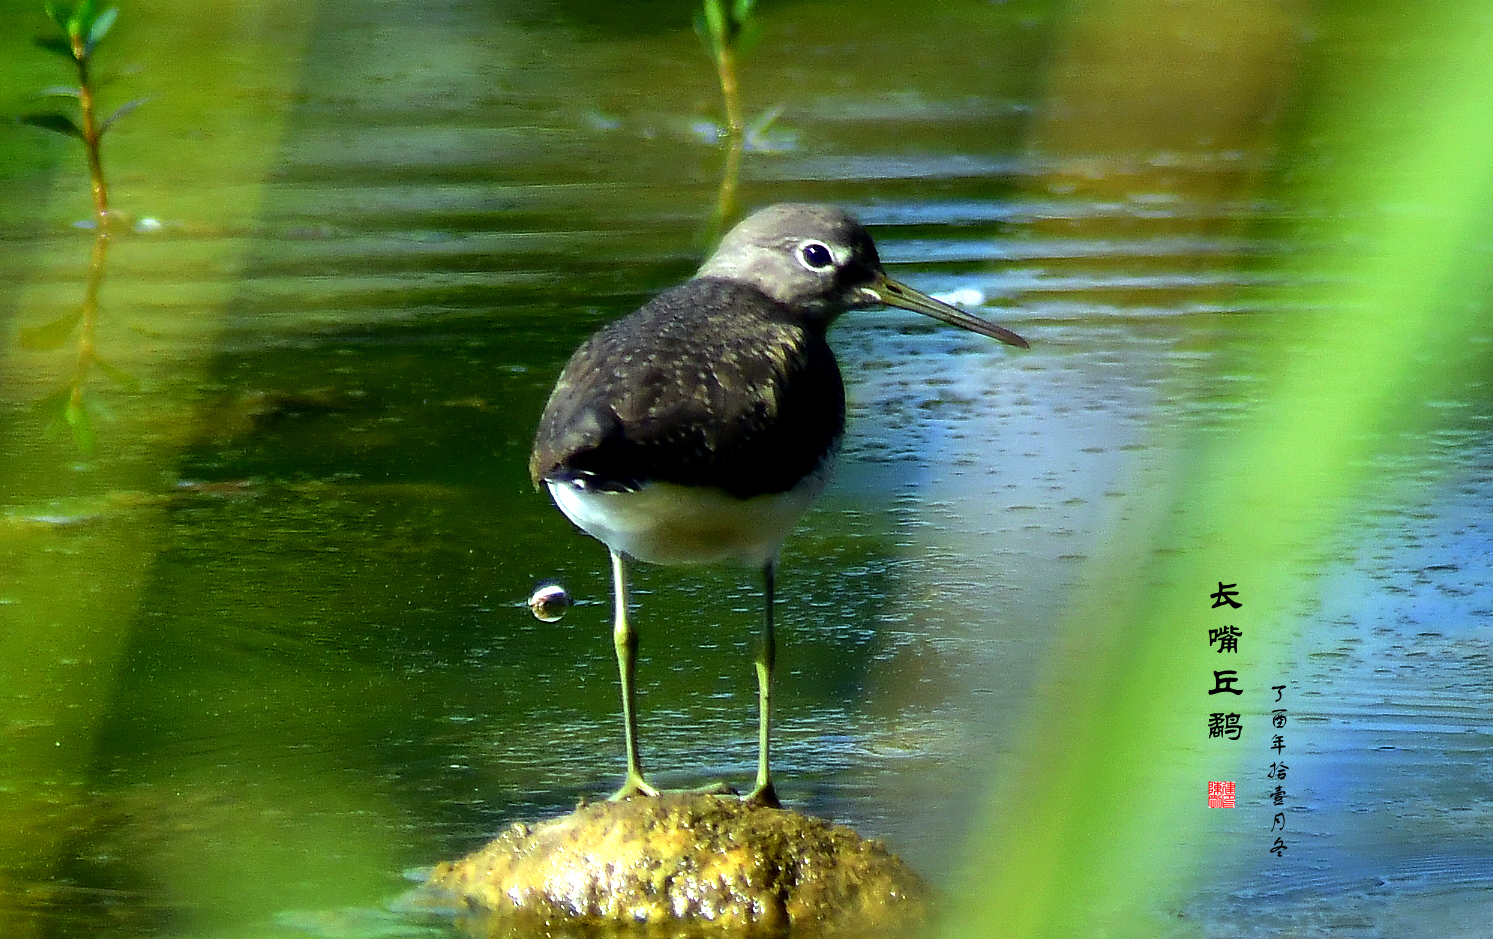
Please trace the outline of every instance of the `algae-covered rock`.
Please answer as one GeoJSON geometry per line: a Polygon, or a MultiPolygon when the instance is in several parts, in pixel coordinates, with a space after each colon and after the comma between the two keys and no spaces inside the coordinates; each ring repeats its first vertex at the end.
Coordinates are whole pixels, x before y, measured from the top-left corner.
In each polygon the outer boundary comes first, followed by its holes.
{"type": "Polygon", "coordinates": [[[462,860],[439,864],[430,875],[429,885],[453,893],[472,914],[466,925],[488,935],[531,934],[537,924],[553,935],[701,936],[706,935],[903,935],[924,920],[930,891],[924,882],[879,842],[866,839],[847,828],[786,810],[747,805],[736,799],[696,794],[672,794],[587,805],[568,815],[531,826],[517,823],[484,848],[462,860]]]}

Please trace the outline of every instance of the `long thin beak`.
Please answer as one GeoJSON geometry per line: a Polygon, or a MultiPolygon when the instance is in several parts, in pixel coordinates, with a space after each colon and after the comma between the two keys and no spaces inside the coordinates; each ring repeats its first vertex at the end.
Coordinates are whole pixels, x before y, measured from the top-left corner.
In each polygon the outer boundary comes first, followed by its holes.
{"type": "Polygon", "coordinates": [[[868,298],[885,305],[918,312],[960,328],[992,338],[1016,347],[1029,348],[1029,343],[1016,333],[947,304],[899,282],[881,273],[876,279],[860,288],[868,298]]]}

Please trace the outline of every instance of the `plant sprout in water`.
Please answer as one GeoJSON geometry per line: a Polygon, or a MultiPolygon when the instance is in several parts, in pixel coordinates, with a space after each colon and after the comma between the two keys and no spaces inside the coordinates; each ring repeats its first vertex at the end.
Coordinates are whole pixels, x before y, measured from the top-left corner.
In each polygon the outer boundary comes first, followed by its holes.
{"type": "Polygon", "coordinates": [[[91,453],[96,443],[95,422],[107,413],[85,394],[88,376],[94,366],[115,382],[132,388],[135,380],[99,358],[94,345],[99,290],[105,269],[110,236],[111,216],[101,154],[102,136],[123,116],[143,102],[137,99],[122,105],[101,122],[96,115],[95,91],[90,79],[90,68],[95,50],[117,20],[118,8],[100,10],[95,0],[84,0],[75,7],[55,2],[45,4],[47,14],[63,34],[37,38],[37,45],[72,61],[78,77],[77,87],[55,87],[44,90],[43,96],[76,98],[78,119],[60,110],[23,115],[21,122],[81,140],[85,151],[94,206],[92,225],[95,234],[84,300],[80,308],[47,323],[19,331],[20,346],[31,351],[49,351],[62,348],[78,329],[78,350],[74,375],[66,385],[41,400],[36,407],[52,431],[67,428],[80,451],[91,453]]]}

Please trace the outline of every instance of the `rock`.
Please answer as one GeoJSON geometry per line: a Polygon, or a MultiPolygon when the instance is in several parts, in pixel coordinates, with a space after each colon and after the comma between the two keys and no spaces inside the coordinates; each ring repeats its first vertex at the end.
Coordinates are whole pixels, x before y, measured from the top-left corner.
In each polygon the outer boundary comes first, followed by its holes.
{"type": "Polygon", "coordinates": [[[777,936],[889,936],[903,936],[925,921],[932,892],[927,885],[881,843],[864,838],[847,828],[787,810],[744,805],[738,798],[668,792],[657,797],[584,805],[571,814],[532,826],[517,823],[485,847],[462,860],[439,864],[429,876],[429,886],[452,893],[471,914],[464,925],[488,937],[515,935],[777,936]]]}

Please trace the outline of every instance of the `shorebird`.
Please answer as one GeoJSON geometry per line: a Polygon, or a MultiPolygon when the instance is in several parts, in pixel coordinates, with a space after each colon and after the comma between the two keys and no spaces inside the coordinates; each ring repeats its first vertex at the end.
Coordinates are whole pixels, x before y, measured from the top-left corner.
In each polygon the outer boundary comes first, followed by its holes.
{"type": "Polygon", "coordinates": [[[777,204],[757,212],[733,228],[695,276],[593,334],[577,349],[559,377],[538,425],[530,465],[533,483],[545,487],[566,517],[609,548],[614,592],[614,644],[620,672],[627,773],[613,800],[658,793],[646,780],[639,755],[634,688],[637,635],[628,618],[627,559],[670,565],[736,561],[762,571],[765,612],[755,663],[758,682],[759,748],[755,785],[745,799],[758,805],[779,805],[770,774],[769,735],[775,657],[774,610],[775,570],[781,543],[829,481],[845,428],[845,396],[840,370],[825,335],[833,320],[847,311],[885,305],[915,311],[1020,348],[1029,344],[1016,334],[887,277],[869,233],[848,213],[829,205],[777,204]]]}

